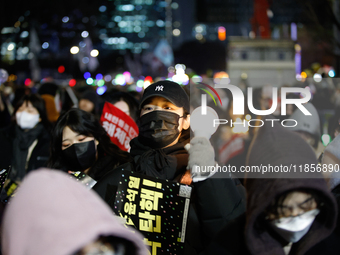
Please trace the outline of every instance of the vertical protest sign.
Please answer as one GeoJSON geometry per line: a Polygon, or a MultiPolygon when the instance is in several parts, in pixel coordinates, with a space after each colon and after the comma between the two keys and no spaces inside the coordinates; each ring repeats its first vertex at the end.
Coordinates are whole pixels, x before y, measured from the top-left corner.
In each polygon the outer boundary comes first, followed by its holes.
{"type": "Polygon", "coordinates": [[[121,150],[128,151],[130,150],[130,141],[134,138],[138,136],[139,131],[137,125],[132,118],[122,111],[110,103],[109,102],[105,102],[104,106],[100,120],[101,124],[104,128],[109,136],[112,142],[118,146],[121,150]]]}
{"type": "Polygon", "coordinates": [[[121,217],[125,218],[126,224],[139,230],[144,236],[144,243],[150,247],[151,255],[168,254],[184,254],[184,245],[187,221],[192,187],[190,186],[167,180],[163,180],[146,176],[138,173],[123,170],[116,194],[114,206],[114,212],[121,217]]]}

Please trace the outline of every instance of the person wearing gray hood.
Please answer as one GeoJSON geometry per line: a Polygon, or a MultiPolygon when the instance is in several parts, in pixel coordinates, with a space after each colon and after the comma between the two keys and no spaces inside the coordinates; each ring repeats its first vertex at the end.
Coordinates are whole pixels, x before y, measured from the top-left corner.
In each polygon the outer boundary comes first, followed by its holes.
{"type": "Polygon", "coordinates": [[[39,169],[29,174],[24,180],[5,211],[2,228],[2,254],[7,255],[67,255],[94,254],[117,255],[144,255],[148,254],[142,235],[123,225],[104,202],[92,190],[87,190],[84,185],[73,180],[65,173],[59,171],[47,169],[39,169]]]}
{"type": "Polygon", "coordinates": [[[305,140],[313,149],[315,153],[317,158],[319,157],[322,152],[324,148],[321,142],[321,128],[319,115],[316,109],[312,103],[307,103],[303,105],[312,115],[305,115],[298,107],[288,119],[293,119],[297,122],[296,126],[290,128],[290,130],[295,132],[305,140]]]}

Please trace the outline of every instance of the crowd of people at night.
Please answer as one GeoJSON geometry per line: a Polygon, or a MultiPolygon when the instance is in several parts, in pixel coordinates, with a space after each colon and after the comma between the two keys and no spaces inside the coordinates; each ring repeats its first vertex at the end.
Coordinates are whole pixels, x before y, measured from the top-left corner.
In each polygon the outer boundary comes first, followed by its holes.
{"type": "MultiPolygon", "coordinates": [[[[219,118],[233,121],[254,119],[265,122],[266,118],[277,119],[270,124],[239,130],[235,126],[221,125],[210,138],[193,134],[191,128],[191,114],[195,106],[194,93],[189,86],[184,86],[169,80],[159,80],[152,83],[141,92],[129,92],[114,88],[99,96],[91,85],[73,90],[72,95],[52,80],[29,87],[6,83],[1,85],[0,104],[0,171],[1,186],[0,201],[1,255],[30,255],[49,254],[54,255],[97,254],[110,255],[175,254],[167,251],[164,242],[154,243],[148,241],[148,236],[134,227],[128,220],[115,212],[115,196],[120,193],[122,173],[135,173],[147,180],[158,180],[193,188],[183,222],[185,237],[177,239],[181,246],[177,254],[194,255],[226,254],[237,255],[285,255],[340,254],[340,230],[338,216],[340,201],[340,135],[340,106],[337,89],[324,88],[313,91],[311,100],[301,105],[310,112],[311,116],[303,114],[300,108],[293,104],[287,105],[286,116],[281,116],[280,103],[270,116],[254,116],[246,106],[244,115],[234,115],[233,95],[227,90],[222,96],[227,99],[222,107],[215,107],[219,118]],[[313,166],[321,169],[324,165],[328,166],[327,171],[301,171],[298,176],[287,176],[283,171],[279,171],[265,177],[256,171],[242,174],[209,172],[201,173],[197,179],[192,169],[200,167],[232,165],[239,169],[243,166],[313,166]],[[124,140],[129,149],[125,150],[109,136],[111,126],[104,124],[103,119],[115,120],[103,110],[106,103],[116,109],[138,127],[138,133],[132,140],[124,140]],[[295,120],[297,124],[290,128],[281,125],[282,118],[295,120]],[[85,176],[92,184],[81,182],[79,175],[85,176]],[[325,134],[329,139],[326,144],[325,134]]],[[[272,98],[265,93],[269,88],[265,86],[253,90],[253,104],[256,109],[270,109],[273,104],[272,98]]],[[[147,228],[166,236],[171,236],[174,230],[163,225],[157,227],[151,219],[147,228]]],[[[302,95],[291,93],[285,97],[297,100],[302,95]]],[[[172,218],[182,213],[174,209],[168,215],[172,218]]],[[[122,123],[120,131],[131,129],[122,123]]],[[[214,102],[208,99],[208,105],[214,106],[214,102]]],[[[116,132],[120,125],[117,119],[116,132]]]]}

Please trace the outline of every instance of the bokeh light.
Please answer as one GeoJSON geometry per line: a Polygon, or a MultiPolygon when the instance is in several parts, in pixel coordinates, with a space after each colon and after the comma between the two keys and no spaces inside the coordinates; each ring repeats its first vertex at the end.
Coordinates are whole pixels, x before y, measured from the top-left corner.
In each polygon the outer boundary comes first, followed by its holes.
{"type": "Polygon", "coordinates": [[[75,46],[73,46],[73,48],[72,46],[70,50],[71,54],[77,54],[79,51],[79,47],[75,46]]]}

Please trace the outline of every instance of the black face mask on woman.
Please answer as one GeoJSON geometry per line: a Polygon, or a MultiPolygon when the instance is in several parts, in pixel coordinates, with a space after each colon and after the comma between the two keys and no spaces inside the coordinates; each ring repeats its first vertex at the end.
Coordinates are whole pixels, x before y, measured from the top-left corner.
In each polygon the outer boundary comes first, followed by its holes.
{"type": "Polygon", "coordinates": [[[154,111],[145,114],[138,119],[139,133],[138,139],[142,144],[150,147],[154,149],[164,148],[170,144],[178,138],[179,134],[179,129],[178,131],[179,123],[179,118],[182,118],[177,114],[172,112],[166,111],[154,111]]]}
{"type": "Polygon", "coordinates": [[[87,142],[75,143],[69,147],[62,151],[64,157],[64,161],[68,168],[71,168],[67,170],[76,171],[83,171],[92,166],[96,160],[96,149],[95,142],[96,141],[92,140],[87,142]]]}

